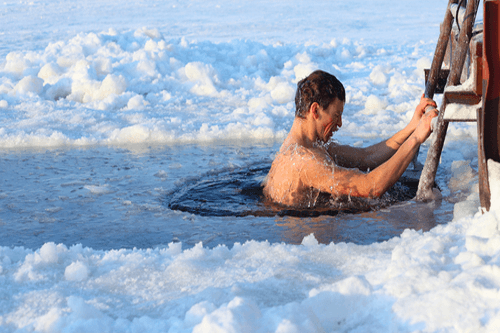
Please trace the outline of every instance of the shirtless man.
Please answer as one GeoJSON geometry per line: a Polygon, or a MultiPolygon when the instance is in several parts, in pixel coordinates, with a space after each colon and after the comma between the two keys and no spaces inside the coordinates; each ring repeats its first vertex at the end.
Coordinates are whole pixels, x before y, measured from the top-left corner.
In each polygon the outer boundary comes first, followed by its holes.
{"type": "Polygon", "coordinates": [[[322,71],[316,71],[298,83],[295,99],[296,113],[292,127],[273,163],[264,184],[264,194],[273,201],[287,206],[310,207],[314,205],[320,193],[329,193],[333,198],[354,197],[377,198],[387,191],[400,177],[406,169],[420,146],[431,134],[431,119],[437,116],[437,109],[425,112],[425,108],[429,105],[436,108],[436,103],[430,99],[422,97],[409,124],[389,139],[365,148],[351,147],[328,142],[334,132],[342,126],[342,117],[345,101],[345,89],[335,76],[322,71]]]}

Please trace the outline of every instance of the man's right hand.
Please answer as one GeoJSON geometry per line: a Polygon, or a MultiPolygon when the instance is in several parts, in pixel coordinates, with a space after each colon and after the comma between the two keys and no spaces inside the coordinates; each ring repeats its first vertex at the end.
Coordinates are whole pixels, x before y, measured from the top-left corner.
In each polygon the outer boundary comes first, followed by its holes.
{"type": "Polygon", "coordinates": [[[438,115],[438,111],[437,109],[433,109],[426,112],[425,113],[421,118],[414,132],[413,131],[413,136],[417,139],[419,143],[423,143],[430,135],[432,131],[431,126],[432,119],[436,117],[438,115]]]}

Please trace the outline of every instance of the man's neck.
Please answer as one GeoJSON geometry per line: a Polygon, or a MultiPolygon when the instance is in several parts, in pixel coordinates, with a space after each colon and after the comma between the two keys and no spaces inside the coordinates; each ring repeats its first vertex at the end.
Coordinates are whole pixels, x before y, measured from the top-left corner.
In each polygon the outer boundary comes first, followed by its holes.
{"type": "Polygon", "coordinates": [[[317,142],[317,135],[315,132],[311,122],[306,119],[296,117],[293,124],[291,129],[284,143],[288,146],[294,144],[302,146],[306,148],[313,148],[315,143],[317,142]]]}

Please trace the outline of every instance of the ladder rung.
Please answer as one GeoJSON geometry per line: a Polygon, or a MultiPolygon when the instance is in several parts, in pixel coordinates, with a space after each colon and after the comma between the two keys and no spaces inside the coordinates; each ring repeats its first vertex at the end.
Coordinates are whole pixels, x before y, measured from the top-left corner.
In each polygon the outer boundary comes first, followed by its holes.
{"type": "MultiPolygon", "coordinates": [[[[434,93],[437,94],[442,94],[446,85],[447,80],[450,70],[448,69],[441,69],[439,72],[439,76],[437,77],[437,81],[434,93]]],[[[430,69],[424,69],[425,75],[425,84],[427,85],[428,78],[430,71],[430,69]]]]}
{"type": "MultiPolygon", "coordinates": [[[[482,96],[478,95],[471,91],[453,91],[447,90],[444,95],[444,103],[446,103],[445,112],[443,119],[449,122],[473,122],[477,120],[477,110],[481,108],[482,104],[482,96]]],[[[452,87],[448,87],[449,90],[452,87]]]]}

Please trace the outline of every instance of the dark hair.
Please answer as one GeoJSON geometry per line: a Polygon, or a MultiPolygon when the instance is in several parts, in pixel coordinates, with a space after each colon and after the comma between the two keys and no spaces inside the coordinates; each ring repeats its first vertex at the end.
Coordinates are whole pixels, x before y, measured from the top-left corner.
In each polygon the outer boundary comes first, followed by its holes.
{"type": "Polygon", "coordinates": [[[345,90],[341,82],[333,75],[320,70],[316,70],[307,77],[298,82],[295,98],[296,109],[295,116],[298,117],[304,118],[309,109],[314,102],[317,102],[324,110],[337,98],[344,102],[345,102],[345,90]]]}

